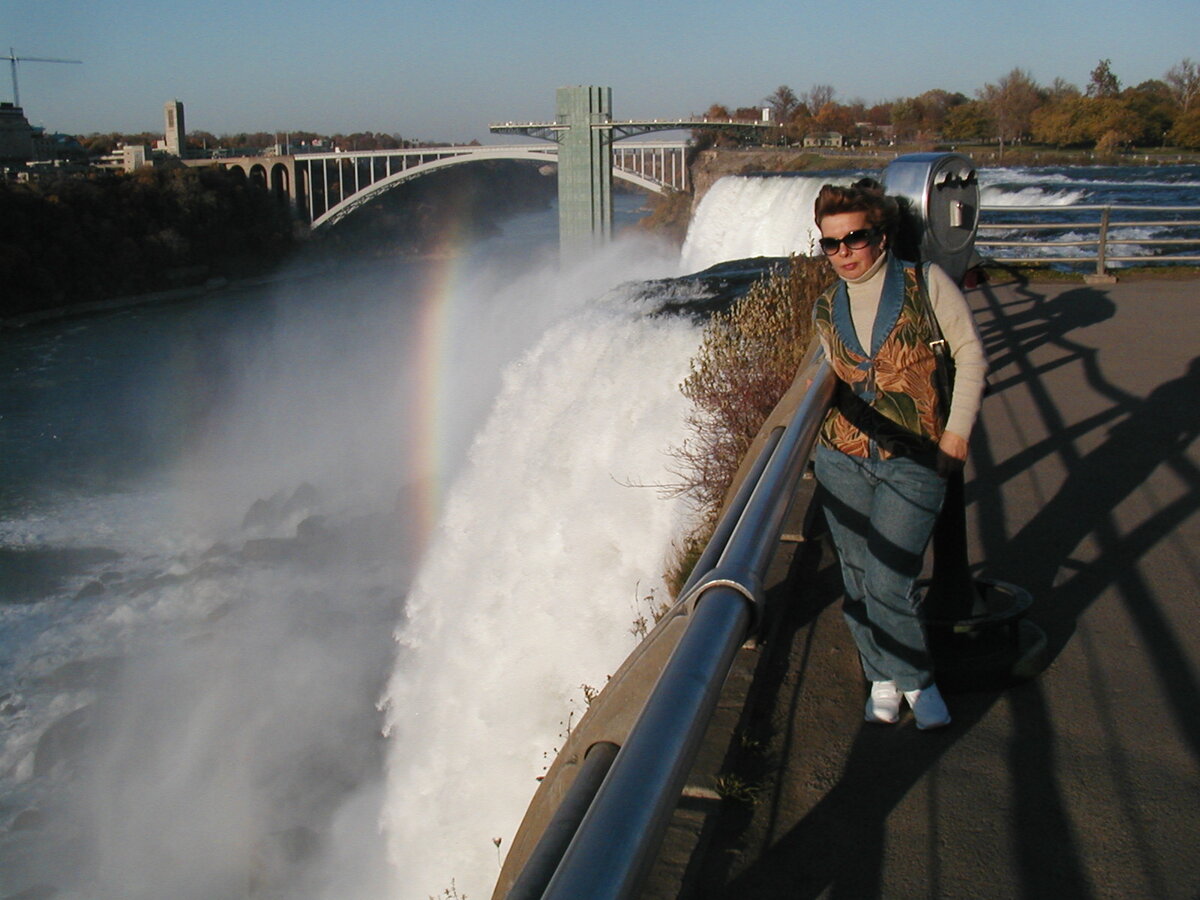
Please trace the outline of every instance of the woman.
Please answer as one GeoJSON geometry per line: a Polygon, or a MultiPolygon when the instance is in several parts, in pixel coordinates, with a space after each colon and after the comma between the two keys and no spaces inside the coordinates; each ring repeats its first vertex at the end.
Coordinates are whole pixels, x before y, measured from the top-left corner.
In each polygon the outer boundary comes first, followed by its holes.
{"type": "Polygon", "coordinates": [[[967,303],[949,276],[934,264],[919,270],[889,252],[899,221],[899,208],[876,181],[865,179],[850,187],[823,186],[815,203],[815,218],[822,235],[820,244],[839,280],[819,297],[814,310],[815,323],[827,357],[839,380],[835,402],[824,422],[815,462],[816,476],[826,492],[825,511],[840,559],[846,597],[844,612],[871,687],[864,716],[869,723],[897,723],[903,701],[912,709],[919,730],[948,726],[951,717],[935,682],[914,588],[945,491],[945,477],[966,460],[969,435],[980,405],[986,369],[986,358],[967,303]],[[949,411],[940,410],[933,374],[937,363],[928,343],[935,338],[922,314],[926,295],[955,362],[956,378],[949,411]]]}

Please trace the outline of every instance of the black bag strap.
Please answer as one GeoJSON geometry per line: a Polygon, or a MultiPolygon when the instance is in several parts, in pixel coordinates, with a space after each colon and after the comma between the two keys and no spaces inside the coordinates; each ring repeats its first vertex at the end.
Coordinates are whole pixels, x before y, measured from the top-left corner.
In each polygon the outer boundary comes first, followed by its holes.
{"type": "Polygon", "coordinates": [[[943,422],[948,419],[953,396],[954,380],[954,361],[935,314],[924,276],[924,265],[919,258],[914,265],[914,271],[918,286],[919,304],[927,333],[931,338],[928,344],[935,358],[936,365],[934,378],[935,386],[938,392],[943,422]]]}

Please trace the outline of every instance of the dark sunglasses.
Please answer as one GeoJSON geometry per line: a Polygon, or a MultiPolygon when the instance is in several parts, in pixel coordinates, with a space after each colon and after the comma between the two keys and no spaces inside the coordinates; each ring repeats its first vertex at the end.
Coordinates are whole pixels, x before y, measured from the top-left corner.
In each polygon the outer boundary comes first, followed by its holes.
{"type": "Polygon", "coordinates": [[[828,255],[832,255],[838,252],[840,246],[844,243],[848,250],[861,250],[875,243],[879,236],[878,228],[852,230],[842,238],[822,237],[818,243],[823,252],[828,255]]]}

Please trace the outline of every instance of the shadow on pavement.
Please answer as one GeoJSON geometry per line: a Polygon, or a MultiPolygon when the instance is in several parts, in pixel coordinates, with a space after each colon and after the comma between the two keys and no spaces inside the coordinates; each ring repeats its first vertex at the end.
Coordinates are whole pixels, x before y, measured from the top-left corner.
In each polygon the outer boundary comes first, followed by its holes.
{"type": "MultiPolygon", "coordinates": [[[[905,873],[884,869],[890,819],[920,780],[927,784],[926,850],[907,861],[913,875],[905,896],[962,896],[961,883],[943,893],[939,828],[981,832],[978,838],[955,834],[955,852],[975,849],[981,896],[1088,897],[1105,893],[1076,842],[1060,757],[1063,739],[1039,679],[999,692],[955,695],[953,727],[939,734],[864,725],[844,712],[844,704],[861,702],[861,674],[836,608],[840,585],[836,565],[827,552],[819,563],[808,553],[799,600],[783,613],[755,685],[775,708],[748,712],[745,731],[771,743],[774,782],[755,807],[726,818],[691,895],[700,897],[859,898],[893,896],[905,873]],[[1012,794],[991,804],[1004,810],[1002,822],[959,821],[938,789],[938,763],[976,727],[1000,700],[1012,724],[995,757],[1009,776],[1012,794]],[[988,843],[1000,836],[1008,848],[1008,861],[986,860],[988,843]],[[841,654],[813,660],[830,643],[841,645],[841,654]],[[820,719],[822,696],[839,724],[820,719]],[[832,755],[822,782],[820,754],[832,755]]],[[[1047,435],[1024,447],[995,431],[1003,417],[994,416],[972,436],[973,478],[966,490],[979,538],[976,571],[1021,585],[1034,594],[1033,618],[1047,632],[1050,661],[1063,652],[1083,615],[1105,591],[1118,596],[1153,661],[1153,676],[1193,760],[1200,760],[1199,689],[1189,654],[1164,614],[1161,577],[1150,584],[1136,563],[1200,508],[1200,473],[1187,451],[1200,433],[1200,355],[1192,359],[1184,375],[1164,381],[1141,398],[1107,378],[1100,352],[1122,354],[1131,348],[1085,345],[1072,332],[1112,319],[1117,307],[1105,289],[1085,287],[1054,294],[1020,284],[982,290],[981,329],[992,363],[992,405],[1011,390],[1018,393],[1032,433],[1047,435]],[[1164,465],[1181,486],[1133,526],[1118,524],[1114,511],[1164,465]],[[1046,497],[1024,497],[1020,511],[1010,507],[1023,487],[1014,480],[1046,462],[1063,472],[1061,481],[1045,478],[1046,497]],[[1084,562],[1072,557],[1087,539],[1097,550],[1084,562]],[[1054,374],[1075,366],[1069,390],[1054,374]]],[[[1122,835],[1140,878],[1169,892],[1145,832],[1122,835]]],[[[1175,574],[1181,590],[1200,582],[1200,567],[1175,574]]],[[[1116,798],[1133,810],[1132,798],[1116,798]]]]}

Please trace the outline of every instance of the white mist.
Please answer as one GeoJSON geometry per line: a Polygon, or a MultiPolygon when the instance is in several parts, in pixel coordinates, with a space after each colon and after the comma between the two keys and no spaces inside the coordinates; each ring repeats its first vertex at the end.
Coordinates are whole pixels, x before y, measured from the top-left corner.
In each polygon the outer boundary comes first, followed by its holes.
{"type": "Polygon", "coordinates": [[[399,898],[425,898],[451,886],[473,897],[487,896],[521,817],[571,718],[582,714],[582,684],[600,687],[635,645],[630,629],[639,595],[664,594],[661,579],[673,541],[681,535],[687,517],[681,501],[667,499],[654,486],[671,482],[669,447],[681,440],[685,402],[678,389],[699,336],[695,326],[681,319],[646,319],[647,310],[616,291],[582,305],[571,297],[597,297],[615,276],[632,274],[613,265],[636,249],[629,245],[613,247],[584,274],[546,287],[569,314],[547,329],[535,345],[505,370],[502,391],[474,442],[405,606],[396,667],[385,696],[389,751],[385,825],[399,898]]]}

